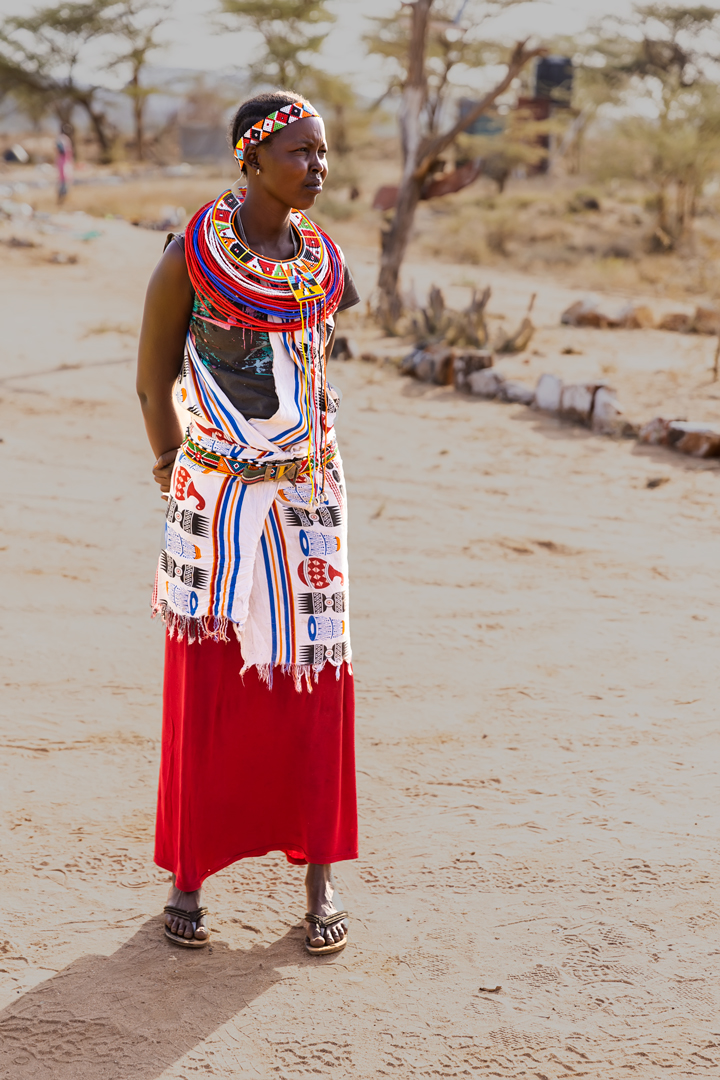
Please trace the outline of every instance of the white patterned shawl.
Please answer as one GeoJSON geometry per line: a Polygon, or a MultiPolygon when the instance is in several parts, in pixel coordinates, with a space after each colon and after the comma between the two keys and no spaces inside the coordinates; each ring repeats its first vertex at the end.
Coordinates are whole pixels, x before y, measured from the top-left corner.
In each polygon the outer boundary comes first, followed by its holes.
{"type": "MultiPolygon", "coordinates": [[[[253,666],[270,682],[276,665],[293,674],[298,688],[328,662],[338,668],[351,659],[348,617],[347,521],[342,463],[337,450],[327,466],[324,494],[317,508],[312,506],[310,484],[266,481],[247,484],[232,474],[204,467],[180,448],[173,471],[166,520],[164,549],[160,555],[152,604],[154,614],[161,614],[170,632],[193,640],[207,638],[227,640],[230,625],[240,641],[245,669],[253,666]]],[[[205,450],[233,461],[271,462],[306,456],[310,418],[303,372],[296,360],[292,337],[282,333],[269,333],[273,354],[273,372],[279,406],[272,418],[248,420],[233,406],[202,361],[189,332],[177,393],[179,403],[193,415],[190,438],[205,450]]],[[[330,448],[335,448],[335,432],[330,429],[330,448]]]]}

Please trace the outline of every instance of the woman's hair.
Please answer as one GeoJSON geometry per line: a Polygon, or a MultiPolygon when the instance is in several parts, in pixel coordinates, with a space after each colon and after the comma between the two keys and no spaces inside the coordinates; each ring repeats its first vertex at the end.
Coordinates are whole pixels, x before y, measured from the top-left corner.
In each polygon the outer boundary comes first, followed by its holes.
{"type": "MultiPolygon", "coordinates": [[[[233,119],[229,133],[233,149],[243,134],[254,125],[282,107],[298,102],[308,104],[307,100],[300,95],[290,91],[275,91],[257,95],[243,103],[238,109],[233,119]]],[[[241,172],[246,173],[246,167],[244,162],[241,167],[241,172]]]]}

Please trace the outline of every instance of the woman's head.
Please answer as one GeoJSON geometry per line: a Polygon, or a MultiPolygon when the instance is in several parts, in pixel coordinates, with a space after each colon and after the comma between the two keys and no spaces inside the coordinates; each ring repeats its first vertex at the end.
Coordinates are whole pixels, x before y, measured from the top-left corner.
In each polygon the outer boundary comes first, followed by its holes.
{"type": "Polygon", "coordinates": [[[312,105],[299,95],[284,90],[258,95],[242,104],[234,117],[231,129],[231,136],[242,171],[248,178],[248,192],[257,186],[297,209],[309,209],[322,189],[322,184],[327,174],[325,134],[323,122],[312,105]],[[242,139],[251,129],[282,109],[282,116],[289,118],[283,127],[268,134],[256,127],[258,138],[242,139]],[[293,105],[299,108],[290,110],[293,105]]]}

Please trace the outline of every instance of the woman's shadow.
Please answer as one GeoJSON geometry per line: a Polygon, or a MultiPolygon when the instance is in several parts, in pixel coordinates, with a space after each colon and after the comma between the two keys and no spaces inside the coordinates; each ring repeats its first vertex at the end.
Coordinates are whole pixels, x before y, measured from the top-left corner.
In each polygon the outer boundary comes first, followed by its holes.
{"type": "Polygon", "coordinates": [[[270,946],[253,945],[246,950],[233,950],[217,941],[211,949],[187,950],[172,945],[163,938],[160,919],[148,920],[135,935],[110,957],[94,956],[80,958],[0,1012],[0,1076],[15,1080],[26,1076],[38,1080],[97,1080],[98,1075],[136,1080],[154,1080],[170,1066],[283,978],[280,969],[303,963],[298,931],[291,930],[270,946]]]}

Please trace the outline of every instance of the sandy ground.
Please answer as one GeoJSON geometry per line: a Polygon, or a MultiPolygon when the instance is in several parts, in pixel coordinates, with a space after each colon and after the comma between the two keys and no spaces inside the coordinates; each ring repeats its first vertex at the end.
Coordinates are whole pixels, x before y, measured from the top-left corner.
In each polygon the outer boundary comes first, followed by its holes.
{"type": "MultiPolygon", "coordinates": [[[[600,438],[519,407],[471,400],[402,380],[388,367],[333,363],[332,376],[345,392],[340,430],[350,490],[355,664],[357,681],[361,859],[337,868],[344,899],[353,914],[350,945],[342,955],[319,962],[302,951],[302,871],[273,856],[229,868],[207,884],[215,936],[211,950],[188,954],[167,944],[160,929],[167,877],[151,863],[159,733],[162,629],[148,619],[149,594],[164,518],[133,392],[132,358],[142,292],[162,239],[118,222],[100,223],[104,235],[84,242],[70,224],[42,244],[79,254],[77,265],[48,264],[46,249],[5,250],[0,271],[5,314],[1,372],[3,618],[2,823],[3,919],[0,934],[0,1073],[9,1080],[155,1080],[209,1075],[228,1078],[359,1077],[687,1077],[719,1075],[717,832],[718,465],[600,438]],[[479,989],[498,980],[499,994],[479,989]]],[[[609,362],[631,407],[645,413],[675,409],[683,393],[694,418],[720,416],[706,370],[713,351],[707,340],[649,333],[616,335],[556,329],[571,290],[496,272],[494,309],[513,319],[538,287],[538,357],[502,362],[532,382],[541,369],[595,374],[609,362]],[[583,355],[560,356],[571,340],[583,355]]],[[[440,267],[441,284],[466,295],[468,268],[440,267]]],[[[349,252],[364,290],[372,283],[372,250],[349,252]]],[[[420,263],[410,269],[420,287],[432,273],[420,263]]]]}

